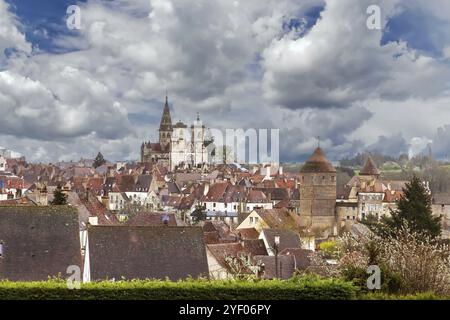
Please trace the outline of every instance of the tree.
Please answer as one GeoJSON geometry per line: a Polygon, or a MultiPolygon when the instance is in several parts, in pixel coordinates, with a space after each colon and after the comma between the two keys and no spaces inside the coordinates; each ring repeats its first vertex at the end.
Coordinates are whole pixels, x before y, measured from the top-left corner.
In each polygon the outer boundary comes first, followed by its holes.
{"type": "Polygon", "coordinates": [[[133,201],[132,200],[127,202],[126,202],[121,210],[119,210],[119,214],[127,217],[125,218],[128,219],[140,213],[145,211],[145,206],[140,204],[139,202],[133,201]]]}
{"type": "Polygon", "coordinates": [[[194,225],[197,224],[202,221],[206,220],[206,208],[203,206],[199,204],[198,204],[195,209],[191,214],[192,221],[194,225]]]}
{"type": "Polygon", "coordinates": [[[99,152],[96,157],[93,164],[93,167],[96,168],[106,163],[106,161],[101,153],[102,152],[99,152]]]}
{"type": "Polygon", "coordinates": [[[60,184],[59,184],[53,193],[53,195],[54,199],[51,202],[52,205],[66,205],[68,196],[62,191],[62,188],[60,184]]]}
{"type": "Polygon", "coordinates": [[[336,241],[328,240],[330,241],[325,241],[320,243],[319,247],[323,254],[325,258],[330,259],[336,259],[338,256],[338,247],[336,241]]]}
{"type": "Polygon", "coordinates": [[[405,224],[414,232],[427,236],[433,239],[439,237],[441,234],[441,217],[436,217],[432,215],[431,197],[427,190],[417,176],[414,176],[410,183],[407,183],[405,188],[403,190],[404,194],[398,202],[397,211],[391,211],[391,217],[382,217],[381,224],[385,233],[395,236],[405,224]]]}

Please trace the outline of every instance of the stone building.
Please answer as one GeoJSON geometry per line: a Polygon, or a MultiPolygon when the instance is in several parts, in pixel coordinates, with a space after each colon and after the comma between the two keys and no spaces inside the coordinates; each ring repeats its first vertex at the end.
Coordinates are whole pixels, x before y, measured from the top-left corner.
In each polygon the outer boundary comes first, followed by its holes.
{"type": "Polygon", "coordinates": [[[336,170],[328,160],[319,146],[303,166],[300,171],[300,226],[310,230],[320,237],[326,237],[337,233],[335,212],[336,196],[336,170]]]}
{"type": "Polygon", "coordinates": [[[344,228],[348,230],[355,221],[360,221],[370,216],[378,218],[390,215],[391,210],[396,210],[398,202],[403,193],[402,189],[405,185],[406,181],[399,181],[381,180],[379,171],[370,155],[367,158],[363,167],[359,174],[354,176],[343,186],[339,189],[336,207],[336,211],[340,229],[344,228]]]}
{"type": "Polygon", "coordinates": [[[197,113],[197,120],[189,127],[180,121],[172,125],[170,110],[167,95],[160,124],[159,131],[159,143],[144,142],[141,146],[141,162],[159,163],[170,168],[172,171],[183,164],[186,167],[198,167],[209,162],[207,147],[210,142],[206,137],[206,129],[197,113]]]}
{"type": "Polygon", "coordinates": [[[206,129],[201,120],[199,114],[197,114],[197,118],[193,125],[190,126],[190,132],[187,125],[181,122],[176,123],[173,128],[173,135],[171,140],[170,155],[170,169],[173,170],[178,166],[183,164],[187,167],[197,167],[208,162],[208,153],[207,148],[208,142],[206,136],[206,129]]]}
{"type": "Polygon", "coordinates": [[[170,112],[167,95],[166,98],[165,103],[159,129],[159,143],[151,143],[150,141],[142,143],[141,148],[141,162],[162,163],[160,164],[168,165],[170,156],[170,144],[173,130],[170,112]]]}

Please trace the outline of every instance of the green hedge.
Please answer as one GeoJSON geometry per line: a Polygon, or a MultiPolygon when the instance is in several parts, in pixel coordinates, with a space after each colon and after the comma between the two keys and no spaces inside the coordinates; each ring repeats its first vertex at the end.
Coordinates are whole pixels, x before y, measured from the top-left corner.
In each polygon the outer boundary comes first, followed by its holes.
{"type": "Polygon", "coordinates": [[[403,295],[392,294],[380,293],[367,293],[369,294],[364,294],[359,296],[360,301],[361,300],[450,300],[450,297],[446,296],[439,296],[433,293],[422,293],[403,295]]]}
{"type": "Polygon", "coordinates": [[[349,282],[333,279],[324,279],[303,277],[286,281],[278,280],[243,281],[230,281],[188,280],[176,282],[167,281],[149,280],[144,281],[140,280],[108,282],[109,281],[82,284],[80,289],[68,289],[66,283],[60,280],[51,280],[44,282],[18,282],[0,281],[0,300],[15,300],[19,299],[28,300],[76,300],[80,299],[85,300],[111,300],[200,300],[301,300],[324,299],[356,299],[358,289],[349,282]]]}

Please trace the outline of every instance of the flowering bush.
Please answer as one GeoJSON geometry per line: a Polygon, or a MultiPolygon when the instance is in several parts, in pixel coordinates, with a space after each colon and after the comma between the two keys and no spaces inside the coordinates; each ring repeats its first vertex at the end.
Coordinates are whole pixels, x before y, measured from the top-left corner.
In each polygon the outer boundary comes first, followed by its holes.
{"type": "Polygon", "coordinates": [[[405,294],[423,292],[431,292],[444,295],[450,294],[450,251],[448,245],[442,245],[430,237],[425,237],[404,225],[394,236],[381,237],[373,234],[366,236],[355,236],[347,234],[338,239],[339,254],[340,258],[338,268],[342,276],[353,281],[361,287],[365,286],[368,275],[366,271],[369,265],[377,265],[381,268],[382,290],[390,292],[399,292],[405,294]]]}

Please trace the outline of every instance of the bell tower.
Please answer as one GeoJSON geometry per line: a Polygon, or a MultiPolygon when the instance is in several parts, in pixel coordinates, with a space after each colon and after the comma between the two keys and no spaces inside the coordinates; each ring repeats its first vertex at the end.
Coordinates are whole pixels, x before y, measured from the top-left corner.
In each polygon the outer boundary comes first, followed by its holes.
{"type": "Polygon", "coordinates": [[[167,94],[166,96],[165,103],[163,113],[160,124],[159,133],[159,140],[161,147],[162,150],[166,151],[170,151],[171,136],[172,136],[173,129],[172,125],[170,112],[167,94]]]}

